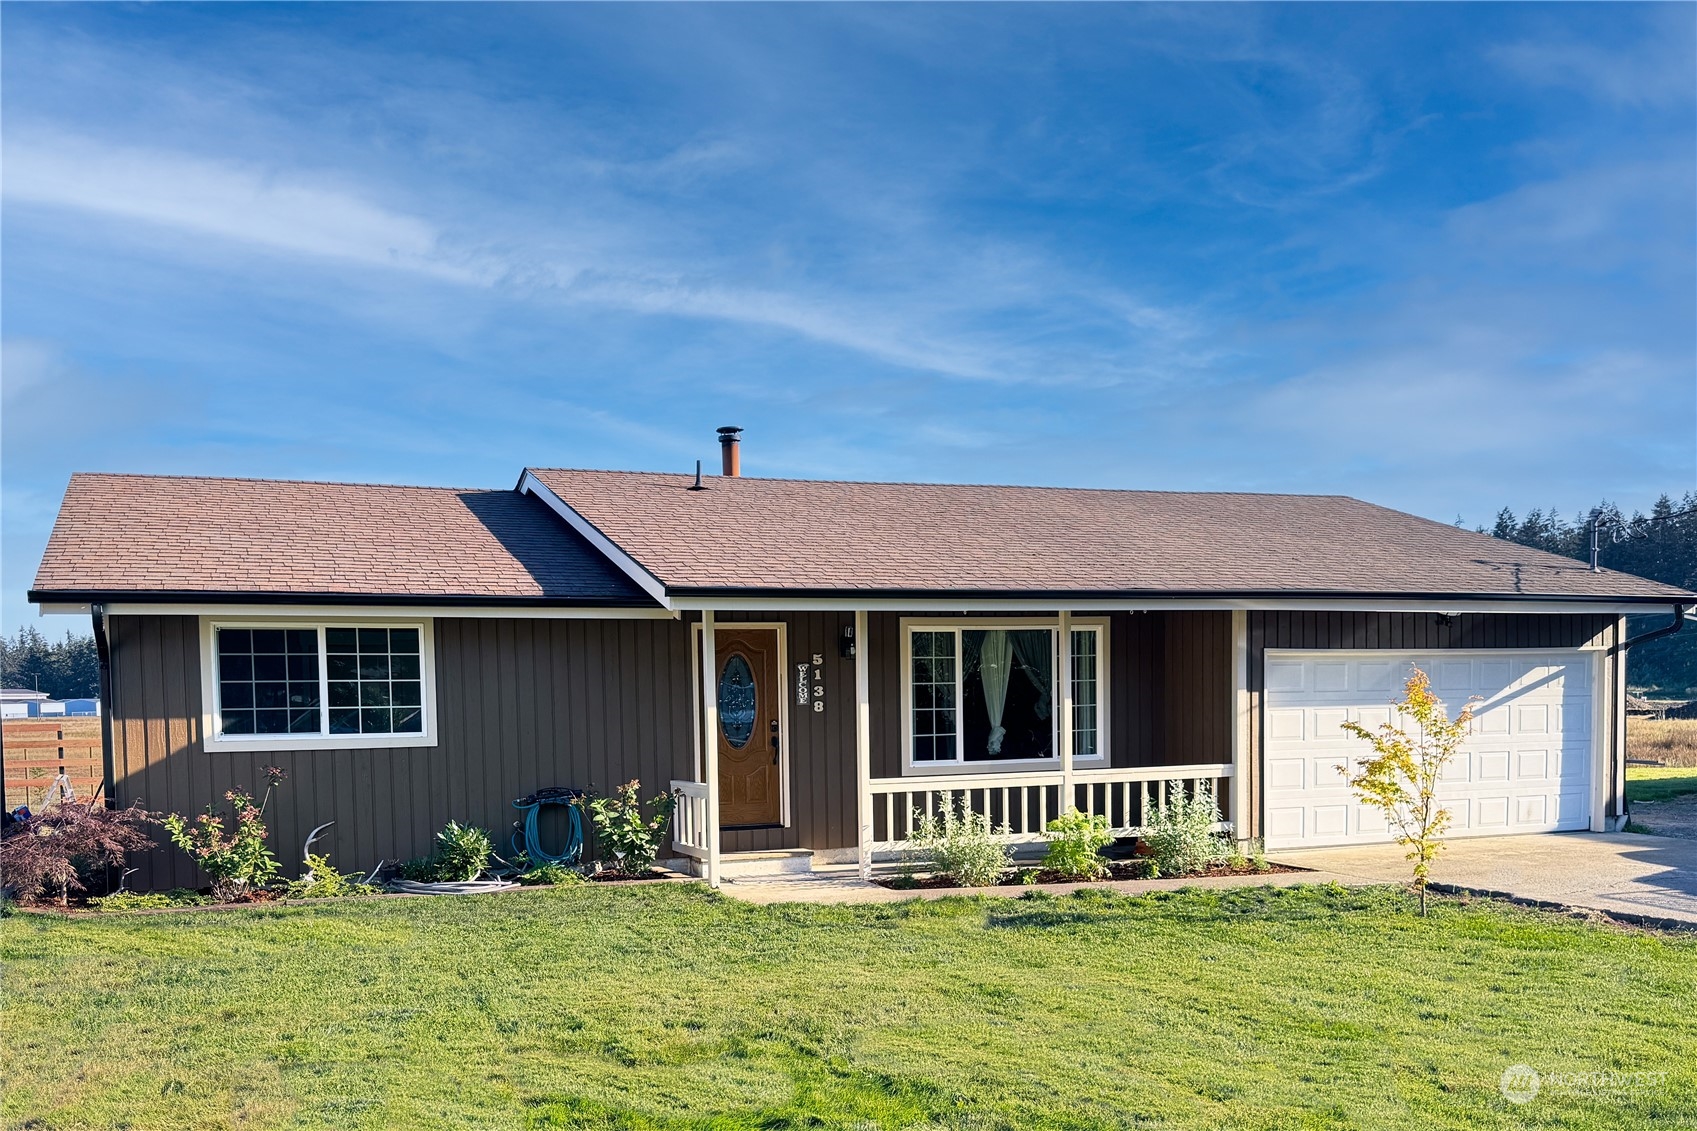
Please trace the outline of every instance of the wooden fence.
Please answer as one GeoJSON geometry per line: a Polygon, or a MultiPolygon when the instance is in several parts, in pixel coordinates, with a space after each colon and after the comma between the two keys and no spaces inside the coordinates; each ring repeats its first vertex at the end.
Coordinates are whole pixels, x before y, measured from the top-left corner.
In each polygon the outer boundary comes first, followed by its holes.
{"type": "Polygon", "coordinates": [[[104,782],[100,719],[80,717],[60,719],[6,719],[0,726],[0,739],[4,745],[4,806],[9,810],[26,805],[38,810],[57,776],[63,772],[70,782],[78,799],[86,802],[102,789],[104,782]]]}

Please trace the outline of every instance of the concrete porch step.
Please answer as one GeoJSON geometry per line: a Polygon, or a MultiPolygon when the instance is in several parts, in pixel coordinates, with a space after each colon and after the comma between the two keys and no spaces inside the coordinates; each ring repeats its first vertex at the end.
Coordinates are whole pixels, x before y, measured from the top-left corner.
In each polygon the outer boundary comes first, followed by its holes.
{"type": "Polygon", "coordinates": [[[724,881],[811,873],[813,865],[813,852],[804,849],[730,853],[720,856],[720,875],[724,881]]]}

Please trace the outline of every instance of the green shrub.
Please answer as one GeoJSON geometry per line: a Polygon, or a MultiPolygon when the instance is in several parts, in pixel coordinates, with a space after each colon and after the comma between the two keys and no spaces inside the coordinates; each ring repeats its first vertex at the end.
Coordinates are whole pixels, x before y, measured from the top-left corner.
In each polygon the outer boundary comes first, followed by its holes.
{"type": "Polygon", "coordinates": [[[555,862],[547,862],[529,868],[516,876],[516,882],[522,885],[532,886],[541,885],[565,885],[585,882],[581,873],[563,864],[555,862]]]}
{"type": "Polygon", "coordinates": [[[303,877],[288,884],[285,889],[286,898],[296,899],[336,898],[379,893],[379,887],[361,882],[360,872],[344,874],[334,867],[327,857],[308,853],[306,857],[307,872],[303,877]]]}
{"type": "Polygon", "coordinates": [[[472,826],[463,826],[451,819],[437,837],[436,861],[439,880],[445,882],[461,882],[474,880],[487,869],[493,846],[488,831],[472,826]]]}
{"type": "Polygon", "coordinates": [[[147,909],[162,909],[201,906],[212,902],[211,898],[189,889],[174,889],[164,893],[150,893],[122,891],[105,896],[92,898],[88,901],[91,907],[104,912],[118,912],[147,909]]]}
{"type": "Polygon", "coordinates": [[[465,825],[451,819],[437,835],[434,852],[428,857],[416,858],[400,863],[398,870],[401,879],[420,883],[454,883],[474,880],[488,868],[493,846],[488,832],[478,827],[465,825]]]}
{"type": "Polygon", "coordinates": [[[414,858],[400,863],[397,867],[399,877],[406,881],[425,883],[436,882],[438,878],[438,859],[434,856],[414,858]]]}
{"type": "Polygon", "coordinates": [[[1229,858],[1232,850],[1228,838],[1212,830],[1213,826],[1222,820],[1211,783],[1199,783],[1193,796],[1186,793],[1183,781],[1174,780],[1168,783],[1168,800],[1164,811],[1156,813],[1146,821],[1142,840],[1148,847],[1151,862],[1158,875],[1175,876],[1196,873],[1229,858]]]}
{"type": "Polygon", "coordinates": [[[1100,852],[1112,842],[1109,818],[1103,814],[1088,815],[1070,807],[1065,814],[1049,822],[1046,828],[1049,844],[1042,863],[1044,867],[1073,880],[1088,880],[1106,876],[1110,871],[1100,852]]]}
{"type": "Polygon", "coordinates": [[[962,796],[957,806],[946,803],[939,814],[914,812],[916,827],[912,835],[910,852],[916,857],[927,861],[937,873],[949,877],[962,886],[981,887],[996,884],[1008,869],[1012,849],[992,838],[1008,833],[1006,827],[994,827],[988,816],[972,811],[966,797],[962,796]]]}
{"type": "Polygon", "coordinates": [[[664,831],[677,801],[670,793],[656,795],[645,805],[639,801],[640,779],[633,779],[622,786],[610,797],[584,797],[577,802],[589,816],[594,832],[597,855],[625,874],[640,875],[651,870],[659,854],[664,831]]]}
{"type": "Polygon", "coordinates": [[[274,790],[287,774],[274,766],[264,768],[270,783],[262,800],[256,804],[254,798],[241,788],[227,791],[224,798],[232,804],[236,825],[234,833],[227,832],[223,815],[212,805],[192,821],[177,814],[168,814],[162,820],[174,845],[187,852],[211,879],[214,898],[227,902],[271,883],[282,866],[266,844],[267,830],[262,817],[274,790]]]}

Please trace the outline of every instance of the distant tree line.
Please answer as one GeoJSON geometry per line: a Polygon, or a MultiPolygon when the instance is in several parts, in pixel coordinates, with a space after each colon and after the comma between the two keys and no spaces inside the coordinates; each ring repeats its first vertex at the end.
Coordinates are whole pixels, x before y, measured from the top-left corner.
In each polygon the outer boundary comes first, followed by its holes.
{"type": "MultiPolygon", "coordinates": [[[[1592,525],[1597,523],[1600,535],[1600,563],[1604,568],[1626,572],[1689,590],[1697,590],[1697,490],[1676,499],[1664,494],[1647,514],[1635,512],[1628,518],[1616,505],[1605,501],[1568,521],[1554,509],[1533,509],[1520,518],[1506,507],[1499,512],[1493,527],[1479,530],[1507,540],[1590,563],[1592,525]]],[[[1697,624],[1690,624],[1674,636],[1640,645],[1628,653],[1628,683],[1651,694],[1678,697],[1697,695],[1697,624]]],[[[1666,620],[1665,614],[1650,618],[1632,618],[1631,629],[1636,633],[1666,620]]]]}
{"type": "Polygon", "coordinates": [[[98,657],[92,635],[77,635],[68,631],[62,641],[51,642],[35,627],[23,627],[10,639],[0,634],[0,683],[7,687],[40,690],[55,699],[93,698],[99,695],[98,657]]]}

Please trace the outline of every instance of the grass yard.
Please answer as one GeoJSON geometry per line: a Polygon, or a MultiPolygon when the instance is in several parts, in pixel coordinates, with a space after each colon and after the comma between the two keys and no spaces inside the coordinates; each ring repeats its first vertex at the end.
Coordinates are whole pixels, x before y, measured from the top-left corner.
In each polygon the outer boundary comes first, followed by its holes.
{"type": "Polygon", "coordinates": [[[689,884],[616,889],[604,885],[469,898],[388,899],[252,910],[63,919],[22,913],[0,922],[5,968],[3,1114],[8,1127],[936,1128],[1671,1128],[1697,1125],[1697,939],[1629,932],[1496,904],[1443,902],[1422,922],[1399,891],[1314,888],[1006,900],[962,899],[851,907],[743,905],[689,884]],[[1554,1080],[1521,1108],[1498,1094],[1503,1069],[1520,1062],[1549,1073],[1666,1073],[1596,1091],[1554,1080]]]}
{"type": "Polygon", "coordinates": [[[1683,795],[1697,793],[1697,767],[1672,766],[1660,767],[1629,765],[1626,772],[1626,794],[1629,802],[1641,801],[1656,802],[1683,795]]]}

